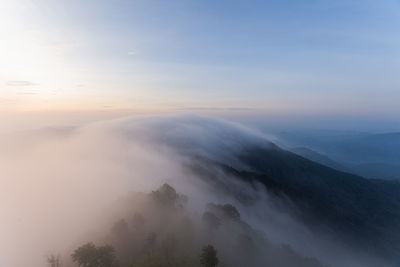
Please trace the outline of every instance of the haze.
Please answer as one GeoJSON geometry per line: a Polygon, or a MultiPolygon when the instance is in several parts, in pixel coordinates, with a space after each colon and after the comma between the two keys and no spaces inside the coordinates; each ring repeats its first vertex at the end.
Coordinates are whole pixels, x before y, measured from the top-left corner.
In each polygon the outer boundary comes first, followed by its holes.
{"type": "Polygon", "coordinates": [[[247,266],[396,266],[400,258],[400,6],[399,0],[366,1],[350,0],[268,0],[264,1],[128,0],[0,0],[0,267],[59,267],[47,261],[50,255],[62,259],[62,267],[75,267],[85,265],[70,256],[85,244],[111,245],[120,267],[131,266],[197,266],[216,267],[199,262],[198,255],[208,245],[215,247],[219,261],[218,267],[247,266]],[[157,197],[166,201],[169,206],[160,208],[157,197]],[[154,238],[152,249],[148,242],[154,238]],[[139,232],[138,219],[143,227],[139,232]]]}

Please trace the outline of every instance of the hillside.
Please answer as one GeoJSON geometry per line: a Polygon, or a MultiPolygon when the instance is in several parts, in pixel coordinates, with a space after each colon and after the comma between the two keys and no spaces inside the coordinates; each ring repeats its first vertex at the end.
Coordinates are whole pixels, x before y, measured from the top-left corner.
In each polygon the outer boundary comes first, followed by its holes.
{"type": "MultiPolygon", "coordinates": [[[[288,197],[299,209],[298,216],[308,225],[316,230],[322,230],[330,227],[348,242],[349,246],[356,244],[364,250],[373,252],[391,258],[399,257],[400,241],[400,183],[383,180],[371,180],[355,175],[339,171],[311,161],[288,151],[283,150],[276,146],[272,147],[269,143],[266,147],[249,147],[243,150],[236,157],[251,170],[245,170],[215,161],[206,160],[207,164],[216,165],[223,169],[225,173],[251,183],[259,182],[266,186],[269,192],[283,198],[288,197]]],[[[210,172],[205,171],[206,175],[213,176],[210,172]]]]}

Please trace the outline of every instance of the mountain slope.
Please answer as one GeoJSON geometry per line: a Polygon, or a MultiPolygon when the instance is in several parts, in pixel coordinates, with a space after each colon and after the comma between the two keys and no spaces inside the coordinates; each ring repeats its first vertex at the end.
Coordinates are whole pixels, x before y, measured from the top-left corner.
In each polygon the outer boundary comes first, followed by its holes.
{"type": "MultiPolygon", "coordinates": [[[[379,134],[361,133],[329,132],[294,133],[279,133],[280,144],[290,147],[305,147],[313,151],[322,152],[334,161],[339,163],[356,174],[370,178],[381,178],[396,179],[400,178],[400,133],[396,132],[379,134]]],[[[320,157],[315,157],[314,153],[299,150],[295,152],[317,162],[320,157]]]]}
{"type": "Polygon", "coordinates": [[[337,170],[348,172],[352,172],[350,171],[352,170],[343,165],[333,160],[327,156],[317,152],[305,147],[296,147],[291,149],[290,150],[290,151],[296,154],[315,162],[337,170]]]}
{"type": "Polygon", "coordinates": [[[259,182],[265,185],[268,190],[278,196],[288,197],[298,206],[300,216],[311,228],[320,229],[330,227],[347,238],[350,245],[356,243],[364,249],[381,255],[387,258],[395,258],[400,256],[400,197],[400,183],[378,180],[369,180],[356,175],[343,172],[324,166],[268,143],[267,146],[249,146],[236,155],[239,161],[248,168],[242,169],[219,162],[211,161],[226,172],[248,182],[259,182]]]}

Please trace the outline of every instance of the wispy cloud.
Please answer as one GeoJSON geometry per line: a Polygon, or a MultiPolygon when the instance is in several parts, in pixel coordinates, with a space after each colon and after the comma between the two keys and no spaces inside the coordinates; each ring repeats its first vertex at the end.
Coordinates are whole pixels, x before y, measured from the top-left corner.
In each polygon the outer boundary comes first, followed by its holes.
{"type": "Polygon", "coordinates": [[[130,50],[128,53],[129,56],[133,56],[139,54],[139,51],[137,50],[130,50]]]}
{"type": "Polygon", "coordinates": [[[7,81],[6,84],[8,86],[34,86],[39,85],[30,81],[22,80],[10,80],[12,81],[7,81]]]}
{"type": "Polygon", "coordinates": [[[0,96],[0,104],[8,104],[6,105],[11,104],[16,104],[17,102],[17,100],[12,98],[1,98],[0,96]]]}
{"type": "Polygon", "coordinates": [[[178,108],[178,110],[189,111],[243,111],[256,110],[255,108],[243,107],[181,107],[183,108],[178,108]]]}
{"type": "Polygon", "coordinates": [[[25,91],[21,92],[18,92],[15,94],[20,95],[34,95],[39,94],[37,92],[33,91],[25,91]]]}

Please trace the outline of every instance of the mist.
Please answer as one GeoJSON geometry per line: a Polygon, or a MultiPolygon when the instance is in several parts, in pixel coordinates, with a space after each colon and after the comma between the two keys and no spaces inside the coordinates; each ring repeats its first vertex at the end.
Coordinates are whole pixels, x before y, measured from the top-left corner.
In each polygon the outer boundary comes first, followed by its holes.
{"type": "MultiPolygon", "coordinates": [[[[190,114],[172,114],[168,115],[139,115],[69,127],[45,128],[41,130],[21,132],[17,134],[4,134],[0,143],[0,216],[0,267],[44,267],[46,256],[52,253],[61,254],[68,265],[71,252],[78,246],[86,242],[104,241],[112,224],[121,219],[129,220],[126,207],[132,212],[152,213],[148,205],[125,201],[130,196],[137,195],[143,198],[166,183],[174,188],[178,194],[187,195],[188,201],[184,205],[185,211],[182,216],[188,216],[195,225],[201,225],[201,219],[209,204],[220,205],[232,204],[238,211],[242,222],[248,224],[255,232],[259,230],[269,243],[278,247],[284,244],[290,245],[294,252],[306,259],[317,259],[322,265],[337,266],[385,266],[385,261],[344,244],[341,238],[329,228],[325,232],[315,231],[296,217],[296,205],[285,198],[279,198],[269,193],[264,186],[256,182],[245,182],[213,165],[208,165],[207,160],[220,162],[241,170],[249,170],[248,166],[233,156],[248,146],[274,147],[275,137],[236,123],[210,117],[190,114]],[[199,168],[208,172],[199,172],[199,168]]],[[[229,238],[221,234],[215,243],[222,256],[222,265],[229,249],[229,238]]],[[[258,249],[267,251],[268,247],[258,244],[258,249]]],[[[235,233],[237,225],[233,224],[229,231],[235,233]]],[[[177,225],[171,223],[171,229],[178,229],[177,225]]],[[[200,238],[194,243],[201,247],[200,238]]]]}

